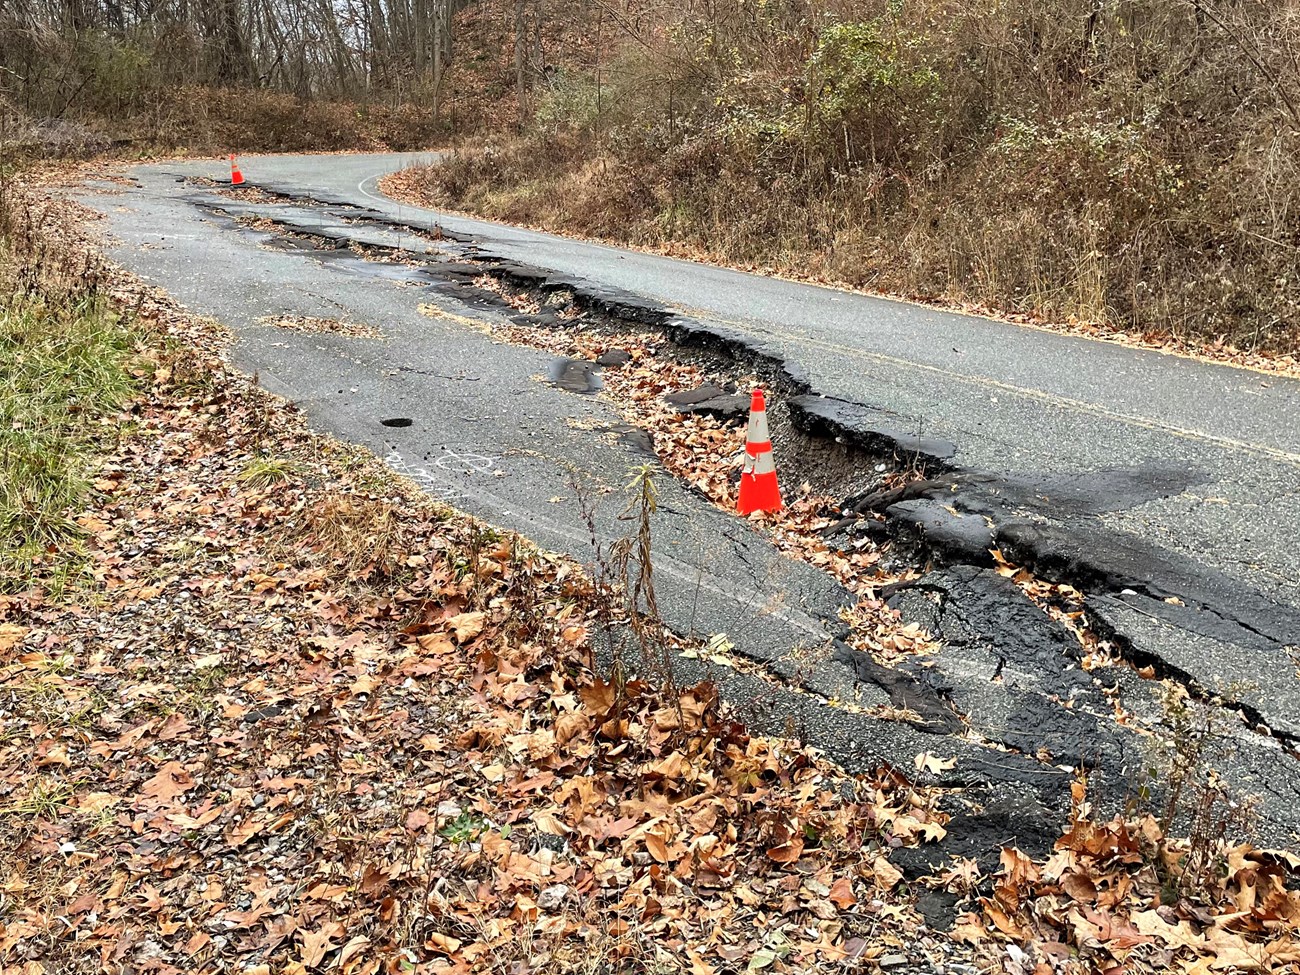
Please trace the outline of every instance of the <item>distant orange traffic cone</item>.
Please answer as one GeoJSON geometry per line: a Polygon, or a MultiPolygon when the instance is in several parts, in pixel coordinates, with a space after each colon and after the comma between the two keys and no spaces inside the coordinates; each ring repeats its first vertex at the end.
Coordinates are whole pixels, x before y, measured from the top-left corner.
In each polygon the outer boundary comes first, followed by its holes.
{"type": "Polygon", "coordinates": [[[751,409],[746,438],[746,456],[740,482],[738,506],[739,513],[746,516],[756,511],[772,512],[780,510],[783,506],[779,488],[765,410],[765,403],[762,389],[755,389],[752,394],[751,409]]]}
{"type": "Polygon", "coordinates": [[[231,167],[231,186],[241,186],[244,182],[244,178],[239,168],[234,153],[229,156],[231,167]]]}

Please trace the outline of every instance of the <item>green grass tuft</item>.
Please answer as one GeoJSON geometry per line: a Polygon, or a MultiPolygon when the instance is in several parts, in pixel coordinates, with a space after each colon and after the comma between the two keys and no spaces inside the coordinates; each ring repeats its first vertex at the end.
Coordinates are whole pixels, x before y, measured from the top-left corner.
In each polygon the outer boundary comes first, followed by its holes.
{"type": "Polygon", "coordinates": [[[302,465],[291,459],[278,457],[261,456],[248,461],[240,475],[240,481],[254,489],[265,489],[289,480],[302,472],[302,465]]]}
{"type": "Polygon", "coordinates": [[[0,588],[21,585],[37,557],[75,551],[79,528],[72,517],[89,492],[94,457],[117,437],[106,419],[131,396],[136,383],[129,370],[137,336],[102,296],[62,296],[29,291],[13,294],[0,303],[0,588]]]}

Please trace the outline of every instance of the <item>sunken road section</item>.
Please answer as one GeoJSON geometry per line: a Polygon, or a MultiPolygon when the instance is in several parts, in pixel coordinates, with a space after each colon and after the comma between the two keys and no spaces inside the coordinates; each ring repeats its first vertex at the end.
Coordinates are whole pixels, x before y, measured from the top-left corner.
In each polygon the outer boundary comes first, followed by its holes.
{"type": "MultiPolygon", "coordinates": [[[[955,788],[948,840],[900,858],[913,875],[958,854],[993,860],[1001,843],[1041,852],[1053,842],[1069,807],[1069,786],[1077,770],[1088,770],[1095,803],[1112,809],[1160,787],[1158,743],[1168,730],[1153,677],[1184,687],[1211,726],[1210,760],[1236,794],[1257,797],[1260,840],[1294,846],[1300,834],[1300,716],[1294,649],[1300,642],[1300,613],[1177,553],[1108,531],[1099,515],[1177,493],[1196,481],[1196,472],[1147,464],[1068,476],[1012,477],[963,467],[960,444],[924,435],[912,419],[881,408],[820,395],[800,365],[737,329],[691,317],[650,300],[502,258],[485,242],[445,231],[434,221],[419,225],[296,186],[262,186],[252,195],[186,184],[170,201],[258,247],[273,248],[346,273],[351,281],[418,285],[417,295],[461,307],[466,321],[495,317],[538,328],[565,327],[553,314],[524,315],[472,282],[484,274],[541,297],[567,293],[584,315],[658,331],[683,355],[711,357],[721,371],[756,374],[772,389],[772,408],[787,431],[817,444],[835,444],[865,470],[882,463],[914,470],[919,478],[896,490],[868,490],[843,498],[843,519],[827,533],[848,543],[860,532],[885,533],[924,573],[889,594],[890,604],[942,640],[937,655],[885,664],[847,647],[839,612],[852,598],[827,578],[803,582],[801,607],[825,636],[819,653],[807,654],[773,617],[771,634],[735,639],[736,649],[757,666],[719,671],[702,660],[681,660],[682,679],[713,678],[746,721],[763,730],[799,733],[853,771],[891,763],[917,779],[955,788]],[[998,569],[994,551],[1046,581],[1085,592],[1085,620],[1112,658],[1095,660],[1071,630],[1043,611],[998,569]],[[916,771],[911,761],[926,752],[958,759],[952,769],[916,771]],[[881,721],[866,711],[892,707],[899,718],[881,721]],[[1224,661],[1242,661],[1240,673],[1225,672],[1224,661]],[[1261,686],[1258,674],[1274,675],[1274,686],[1261,686]],[[388,257],[368,261],[357,250],[388,257]]],[[[598,383],[598,366],[569,363],[557,375],[579,393],[598,383]]],[[[757,559],[759,541],[723,527],[724,548],[757,559]]],[[[695,628],[701,607],[697,605],[666,620],[683,631],[695,628]]],[[[256,348],[248,355],[254,368],[285,361],[256,348]]],[[[394,447],[390,460],[418,478],[421,469],[394,447]]],[[[780,470],[787,484],[803,478],[786,465],[780,470]]],[[[340,433],[364,440],[340,420],[340,433]]]]}

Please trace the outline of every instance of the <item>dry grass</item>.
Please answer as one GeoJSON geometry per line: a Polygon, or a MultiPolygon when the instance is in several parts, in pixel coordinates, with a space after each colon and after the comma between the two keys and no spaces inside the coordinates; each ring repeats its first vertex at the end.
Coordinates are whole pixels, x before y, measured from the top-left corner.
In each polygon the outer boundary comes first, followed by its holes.
{"type": "Polygon", "coordinates": [[[598,83],[594,72],[565,71],[546,89],[524,133],[471,142],[428,175],[423,189],[434,202],[507,220],[861,288],[1056,321],[1106,325],[1150,344],[1194,342],[1284,354],[1300,350],[1300,277],[1294,270],[1300,243],[1300,127],[1284,94],[1300,86],[1300,17],[1270,5],[1204,6],[1222,25],[1190,3],[1137,2],[1088,8],[1068,0],[1037,0],[990,12],[984,4],[815,1],[758,14],[738,2],[666,13],[604,66],[598,83]]]}
{"type": "Polygon", "coordinates": [[[316,546],[350,578],[365,577],[375,570],[388,574],[395,567],[396,553],[400,551],[401,523],[394,505],[388,500],[332,490],[306,512],[308,532],[316,546]]]}

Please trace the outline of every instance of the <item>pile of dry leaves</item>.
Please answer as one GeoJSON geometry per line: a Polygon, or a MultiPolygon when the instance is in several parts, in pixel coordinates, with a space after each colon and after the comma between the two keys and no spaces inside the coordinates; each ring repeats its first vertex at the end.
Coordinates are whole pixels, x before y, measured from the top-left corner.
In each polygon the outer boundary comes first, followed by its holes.
{"type": "MultiPolygon", "coordinates": [[[[981,899],[981,913],[965,915],[952,934],[976,945],[997,941],[1009,946],[1005,970],[1047,975],[1082,959],[1090,970],[1108,973],[1171,972],[1205,975],[1215,972],[1294,972],[1300,964],[1300,892],[1294,888],[1300,856],[1284,851],[1256,849],[1248,843],[1224,847],[1221,836],[1203,837],[1199,843],[1168,839],[1153,816],[1093,822],[1082,781],[1074,783],[1075,817],[1048,860],[1038,864],[1016,849],[1004,849],[992,896],[981,899]]],[[[947,878],[950,884],[965,885],[971,879],[955,869],[947,878]]]]}

